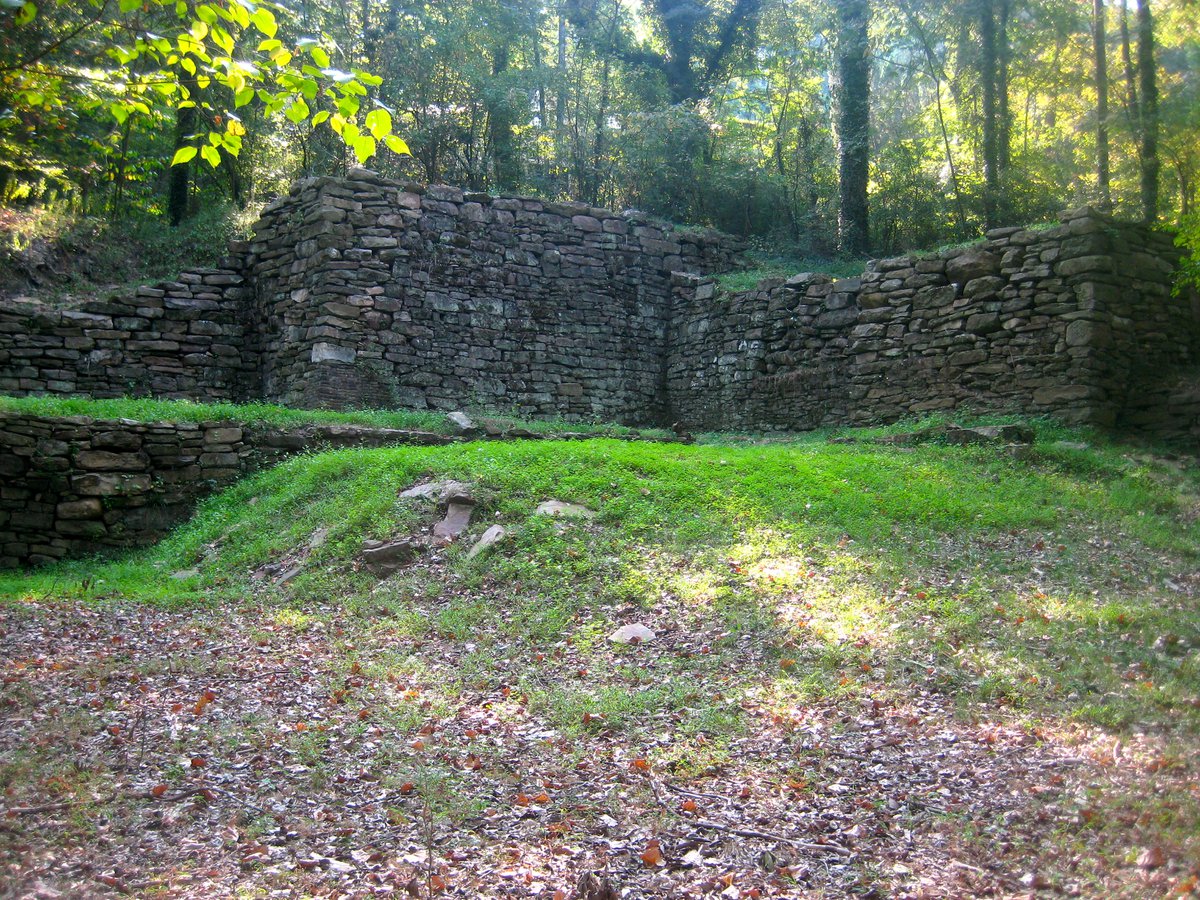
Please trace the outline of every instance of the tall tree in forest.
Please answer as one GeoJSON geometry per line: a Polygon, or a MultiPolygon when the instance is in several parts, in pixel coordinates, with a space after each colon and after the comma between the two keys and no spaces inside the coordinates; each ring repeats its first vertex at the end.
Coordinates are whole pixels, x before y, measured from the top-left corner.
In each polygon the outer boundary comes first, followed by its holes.
{"type": "Polygon", "coordinates": [[[866,252],[868,245],[868,192],[870,137],[869,123],[870,95],[870,62],[868,32],[870,13],[870,0],[842,0],[838,5],[837,82],[838,100],[837,127],[839,178],[838,242],[840,251],[846,255],[859,255],[866,252]]]}
{"type": "Polygon", "coordinates": [[[1096,94],[1096,150],[1097,184],[1100,207],[1105,210],[1111,209],[1109,142],[1108,131],[1108,90],[1106,24],[1106,10],[1104,0],[1093,0],[1093,17],[1092,22],[1093,36],[1094,74],[1096,94]]]}
{"type": "MultiPolygon", "coordinates": [[[[646,11],[653,14],[664,50],[648,46],[619,48],[627,62],[661,73],[667,85],[672,103],[692,102],[703,98],[719,80],[725,77],[739,50],[753,47],[764,0],[734,0],[722,14],[714,0],[649,0],[645,3],[646,11]]],[[[596,27],[603,18],[599,9],[601,0],[567,0],[569,14],[584,37],[600,38],[596,27]]]]}
{"type": "Polygon", "coordinates": [[[1137,23],[1138,39],[1137,66],[1140,91],[1140,127],[1141,189],[1143,216],[1146,222],[1153,223],[1158,218],[1160,161],[1158,155],[1158,95],[1154,45],[1153,20],[1148,0],[1137,0],[1137,23]]]}
{"type": "Polygon", "coordinates": [[[998,45],[996,8],[994,0],[978,0],[977,7],[980,42],[979,70],[981,85],[982,149],[984,184],[984,218],[986,227],[994,227],[998,222],[998,207],[1001,190],[1001,153],[1000,144],[1003,133],[998,102],[999,60],[1001,52],[998,45]]]}

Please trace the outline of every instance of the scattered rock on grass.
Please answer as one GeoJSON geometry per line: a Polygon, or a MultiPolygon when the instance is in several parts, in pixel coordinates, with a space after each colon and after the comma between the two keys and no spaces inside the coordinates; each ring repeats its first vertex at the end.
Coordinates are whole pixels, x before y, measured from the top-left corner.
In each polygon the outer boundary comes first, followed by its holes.
{"type": "Polygon", "coordinates": [[[1028,444],[1033,443],[1035,435],[1031,427],[1021,424],[968,427],[947,426],[944,433],[947,441],[953,444],[990,444],[994,443],[1015,444],[1028,444]]]}
{"type": "Polygon", "coordinates": [[[457,434],[461,436],[467,436],[476,434],[479,430],[471,418],[465,412],[459,411],[448,413],[447,419],[454,428],[457,434]]]}
{"type": "Polygon", "coordinates": [[[622,626],[609,635],[609,640],[614,643],[627,644],[646,643],[652,641],[656,638],[656,633],[648,627],[639,623],[622,626]]]}
{"type": "Polygon", "coordinates": [[[476,502],[466,486],[456,483],[450,483],[454,486],[443,491],[443,499],[447,506],[444,518],[434,526],[433,533],[436,538],[445,543],[450,543],[457,539],[469,526],[476,502]]]}
{"type": "Polygon", "coordinates": [[[388,577],[413,560],[424,548],[424,542],[411,538],[403,538],[398,540],[388,541],[364,541],[360,553],[360,557],[369,572],[381,578],[388,577]]]}
{"type": "Polygon", "coordinates": [[[472,559],[487,549],[504,539],[507,533],[506,529],[502,526],[497,524],[488,528],[473,546],[467,555],[467,559],[472,559]]]}
{"type": "Polygon", "coordinates": [[[455,497],[462,496],[471,496],[471,486],[462,482],[449,480],[421,482],[401,492],[398,496],[402,499],[425,498],[436,497],[442,501],[447,502],[455,497]]]}
{"type": "Polygon", "coordinates": [[[595,512],[581,505],[557,500],[549,500],[540,504],[535,511],[535,515],[546,515],[554,517],[591,519],[595,517],[595,512]]]}

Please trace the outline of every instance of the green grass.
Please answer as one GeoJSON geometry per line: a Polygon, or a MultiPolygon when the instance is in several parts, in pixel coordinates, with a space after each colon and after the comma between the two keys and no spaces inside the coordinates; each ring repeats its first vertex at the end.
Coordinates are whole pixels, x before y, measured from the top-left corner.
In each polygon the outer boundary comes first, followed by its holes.
{"type": "Polygon", "coordinates": [[[116,559],[69,562],[29,574],[0,574],[0,596],[17,603],[34,597],[125,598],[174,605],[252,602],[280,607],[276,622],[303,629],[332,608],[348,609],[397,634],[479,645],[463,664],[471,682],[499,678],[504,658],[567,642],[584,660],[606,658],[608,622],[622,610],[712,636],[710,656],[663,660],[647,685],[627,669],[610,670],[601,684],[524,683],[530,701],[563,729],[579,728],[581,710],[623,729],[662,714],[685,714],[681,730],[703,731],[705,720],[729,724],[724,706],[694,698],[685,685],[692,675],[740,670],[732,685],[771,706],[801,698],[889,694],[926,681],[960,699],[965,716],[981,703],[1023,715],[1076,718],[1119,729],[1151,725],[1193,733],[1200,729],[1200,672],[1193,649],[1200,645],[1200,619],[1172,586],[1200,567],[1200,526],[1194,515],[1200,476],[1091,436],[1086,451],[1057,443],[1078,434],[1043,422],[1031,457],[1019,461],[996,449],[927,444],[906,448],[809,440],[755,445],[662,445],[616,441],[477,443],[449,447],[338,451],[299,458],[245,480],[202,504],[195,518],[157,547],[116,559]],[[471,537],[498,520],[511,536],[489,553],[468,562],[465,542],[450,549],[446,567],[405,573],[381,585],[352,565],[362,541],[427,528],[435,509],[396,497],[400,490],[430,475],[473,481],[480,500],[471,537]],[[255,569],[304,547],[317,528],[329,529],[327,542],[304,557],[302,574],[282,588],[250,579],[255,569]],[[584,504],[599,513],[595,521],[566,525],[530,515],[538,503],[551,497],[584,504]],[[762,657],[749,669],[739,664],[748,646],[762,657]]]}
{"type": "Polygon", "coordinates": [[[750,268],[717,276],[717,283],[724,292],[734,293],[755,290],[759,282],[765,279],[784,278],[803,272],[825,273],[837,278],[847,278],[861,275],[867,263],[867,259],[790,256],[751,251],[746,254],[751,264],[750,268]]]}
{"type": "MultiPolygon", "coordinates": [[[[97,419],[126,419],[143,422],[194,422],[233,421],[283,427],[299,427],[310,424],[350,424],[392,429],[423,430],[446,434],[454,432],[445,414],[433,411],[368,409],[343,411],[294,409],[269,403],[201,403],[184,400],[165,400],[146,398],[95,399],[71,396],[39,396],[13,397],[0,395],[0,411],[43,416],[85,416],[97,419]]],[[[470,413],[478,424],[489,423],[506,430],[518,428],[537,434],[552,435],[567,432],[615,436],[665,437],[668,433],[661,429],[637,429],[623,426],[556,419],[528,421],[513,416],[472,409],[470,413]]]]}
{"type": "Polygon", "coordinates": [[[43,416],[84,416],[100,419],[122,418],[143,422],[163,421],[184,422],[234,421],[284,427],[312,424],[353,424],[385,428],[421,429],[447,433],[451,430],[444,414],[410,410],[358,410],[352,411],[300,410],[267,403],[201,403],[184,400],[163,400],[147,398],[94,399],[82,397],[42,396],[13,397],[0,396],[0,411],[43,416]]]}

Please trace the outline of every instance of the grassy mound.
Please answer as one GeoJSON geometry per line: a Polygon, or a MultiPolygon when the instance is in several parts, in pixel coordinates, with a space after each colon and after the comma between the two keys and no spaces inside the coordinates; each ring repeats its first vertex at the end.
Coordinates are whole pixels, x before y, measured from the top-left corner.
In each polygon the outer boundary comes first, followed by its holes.
{"type": "MultiPolygon", "coordinates": [[[[810,440],[685,446],[611,441],[490,443],[327,453],[294,459],[207,500],[192,522],[146,553],[0,577],[12,631],[65,608],[152,619],[147,635],[201,634],[139,655],[123,643],[145,686],[190,676],[188,691],[220,681],[219,703],[255,685],[259,666],[316,674],[293,685],[330,699],[306,711],[303,727],[240,713],[191,735],[162,737],[172,756],[237,760],[245,747],[274,746],[304,772],[298,789],[330,800],[362,773],[387,796],[354,821],[376,843],[432,820],[445,830],[422,864],[465,895],[493,895],[485,876],[502,868],[514,842],[529,853],[549,840],[584,849],[597,834],[627,827],[614,880],[652,895],[703,888],[704,861],[682,864],[688,831],[719,842],[732,835],[772,854],[769,865],[724,846],[721,866],[764,897],[791,890],[905,892],[927,877],[933,894],[1013,889],[1031,864],[1041,880],[1069,892],[1132,896],[1185,883],[1200,821],[1193,743],[1200,732],[1200,473],[1158,458],[1042,426],[1033,451],[1020,460],[995,447],[895,446],[810,440]],[[356,564],[362,541],[426,533],[438,514],[435,502],[398,498],[398,492],[430,476],[471,482],[479,502],[469,534],[382,582],[356,564]],[[595,519],[559,520],[533,514],[549,498],[594,509],[595,519]],[[657,633],[647,645],[612,645],[609,633],[636,622],[657,633]],[[470,559],[472,541],[495,522],[509,530],[506,540],[470,559]],[[804,856],[831,851],[844,861],[834,868],[803,867],[804,856]],[[656,877],[658,841],[672,869],[656,877]],[[221,669],[207,652],[208,641],[225,648],[221,669]],[[447,847],[478,855],[459,865],[447,847]],[[838,827],[817,825],[836,806],[838,827]]],[[[159,769],[151,751],[139,777],[173,797],[201,776],[187,769],[159,769]]],[[[320,869],[265,867],[228,876],[288,890],[320,869]]],[[[584,862],[548,851],[538,877],[568,892],[584,862]]],[[[48,772],[29,760],[0,777],[14,797],[48,772]]]]}
{"type": "MultiPolygon", "coordinates": [[[[631,444],[624,442],[477,444],[445,448],[332,452],[300,458],[246,480],[203,504],[194,520],[157,548],[113,562],[74,562],[28,576],[0,575],[0,596],[126,597],[170,603],[223,602],[253,595],[263,602],[287,605],[331,598],[369,605],[380,593],[378,581],[354,564],[361,542],[427,531],[429,511],[396,495],[423,477],[444,477],[475,483],[482,497],[472,537],[496,521],[508,526],[513,538],[486,556],[467,561],[464,541],[446,553],[444,577],[488,593],[501,590],[530,644],[570,637],[578,627],[601,627],[610,611],[629,603],[688,619],[717,616],[821,661],[819,671],[860,679],[859,664],[880,654],[884,663],[915,642],[938,653],[935,668],[956,687],[1019,704],[1061,703],[1083,691],[1091,700],[1074,711],[1110,725],[1151,718],[1173,726],[1200,724],[1200,710],[1189,704],[1193,666],[1165,665],[1153,642],[1163,635],[1200,646],[1195,615],[1177,600],[1200,555],[1197,475],[1104,447],[1088,449],[1043,440],[1032,462],[1017,461],[993,448],[846,446],[814,440],[756,446],[631,444]],[[594,524],[567,528],[530,514],[540,501],[553,498],[575,501],[598,511],[594,524]],[[277,590],[251,574],[305,546],[317,531],[328,537],[304,557],[301,574],[277,590]],[[1121,677],[1130,665],[1146,669],[1151,693],[1121,677]],[[1116,657],[1090,652],[1114,638],[1116,657]]],[[[382,591],[403,604],[423,571],[382,591]]]]}

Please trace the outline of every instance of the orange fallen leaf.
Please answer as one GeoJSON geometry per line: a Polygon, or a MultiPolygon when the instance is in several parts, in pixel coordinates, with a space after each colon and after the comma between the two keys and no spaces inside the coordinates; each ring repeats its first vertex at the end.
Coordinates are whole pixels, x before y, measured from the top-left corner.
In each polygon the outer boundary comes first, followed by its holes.
{"type": "Polygon", "coordinates": [[[151,795],[155,798],[160,798],[164,796],[168,789],[166,784],[159,784],[151,789],[151,795]]]}
{"type": "Polygon", "coordinates": [[[207,706],[215,700],[215,693],[210,689],[204,691],[193,707],[193,711],[194,715],[198,716],[202,714],[207,706]]]}
{"type": "Polygon", "coordinates": [[[193,756],[190,761],[190,766],[193,768],[201,768],[206,765],[206,761],[204,757],[198,756],[193,756]]]}
{"type": "Polygon", "coordinates": [[[682,812],[697,812],[698,806],[694,800],[690,799],[685,799],[681,805],[682,812]]]}
{"type": "Polygon", "coordinates": [[[665,865],[665,860],[657,840],[651,840],[644,851],[639,855],[646,867],[652,867],[665,865]]]}

